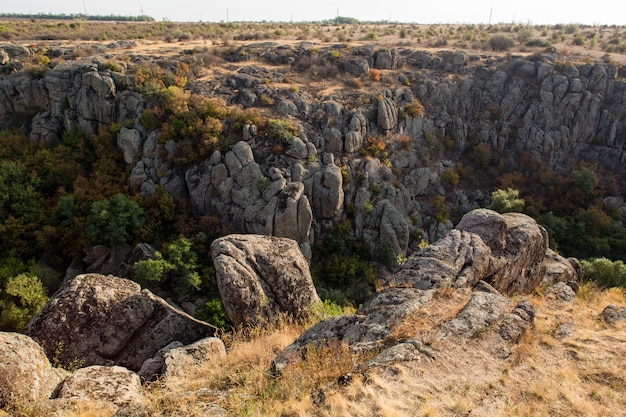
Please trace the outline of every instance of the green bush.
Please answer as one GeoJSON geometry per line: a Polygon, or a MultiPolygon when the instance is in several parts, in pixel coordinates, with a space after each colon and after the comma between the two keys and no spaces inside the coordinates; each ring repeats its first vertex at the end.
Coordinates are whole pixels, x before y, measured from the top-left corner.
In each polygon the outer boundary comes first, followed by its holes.
{"type": "Polygon", "coordinates": [[[290,122],[278,119],[269,119],[267,123],[266,133],[269,138],[280,141],[285,142],[291,139],[294,135],[295,129],[290,122]]]}
{"type": "Polygon", "coordinates": [[[133,268],[134,272],[134,280],[144,286],[152,287],[153,283],[159,285],[163,288],[173,290],[178,297],[183,297],[200,289],[201,281],[200,275],[198,272],[197,253],[192,250],[192,241],[187,238],[180,238],[180,239],[168,245],[165,259],[158,251],[155,259],[151,259],[140,261],[134,264],[133,268]]]}
{"type": "Polygon", "coordinates": [[[511,188],[499,189],[491,193],[491,203],[488,208],[489,208],[500,213],[515,212],[522,212],[525,205],[525,201],[519,198],[519,191],[511,188]]]}
{"type": "Polygon", "coordinates": [[[76,148],[84,137],[84,134],[80,128],[75,124],[71,124],[70,128],[63,133],[62,140],[65,145],[71,148],[76,148]]]}
{"type": "Polygon", "coordinates": [[[30,274],[24,273],[7,279],[0,293],[0,330],[9,331],[20,331],[36,313],[44,306],[48,299],[46,293],[44,286],[39,278],[30,274]]]}
{"type": "Polygon", "coordinates": [[[515,45],[515,41],[511,38],[505,35],[501,34],[495,34],[490,37],[488,41],[489,47],[494,51],[505,51],[509,49],[515,45]]]}
{"type": "Polygon", "coordinates": [[[230,330],[232,328],[232,324],[229,320],[221,299],[213,299],[198,308],[195,315],[198,319],[202,320],[226,331],[230,330]]]}
{"type": "Polygon", "coordinates": [[[591,261],[581,261],[584,271],[584,279],[587,281],[594,281],[601,287],[605,288],[614,287],[619,287],[626,288],[626,265],[621,261],[614,261],[604,258],[598,258],[591,261]]]}

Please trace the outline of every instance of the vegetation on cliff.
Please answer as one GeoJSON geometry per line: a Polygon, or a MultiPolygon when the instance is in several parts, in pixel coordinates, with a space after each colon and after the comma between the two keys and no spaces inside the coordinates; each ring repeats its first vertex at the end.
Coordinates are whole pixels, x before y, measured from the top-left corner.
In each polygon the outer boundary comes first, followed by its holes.
{"type": "MultiPolygon", "coordinates": [[[[341,20],[338,25],[178,24],[170,22],[129,22],[115,31],[97,31],[109,23],[77,21],[57,23],[12,21],[0,26],[0,37],[16,42],[33,36],[93,40],[133,38],[128,44],[116,44],[129,50],[138,39],[202,43],[177,56],[151,62],[124,51],[97,65],[114,83],[116,94],[137,93],[143,102],[136,118],[98,123],[96,128],[70,123],[51,141],[31,139],[34,117],[44,112],[39,108],[18,109],[3,120],[0,136],[0,246],[3,264],[20,264],[0,279],[0,299],[16,319],[4,318],[2,328],[13,329],[23,323],[22,314],[40,304],[40,294],[55,292],[60,275],[72,264],[79,266],[86,250],[98,244],[116,248],[149,241],[163,256],[141,265],[136,278],[182,298],[215,297],[217,292],[210,258],[204,255],[211,240],[236,228],[216,212],[200,213],[184,192],[174,193],[159,184],[150,195],[129,182],[131,168],[117,142],[123,129],[158,134],[156,158],[162,163],[154,175],[165,179],[173,172],[180,177],[219,151],[224,154],[253,127],[264,148],[256,149],[255,161],[279,164],[299,153],[291,149],[296,135],[319,136],[319,160],[324,149],[347,159],[335,158],[348,196],[338,217],[321,218],[311,252],[316,283],[335,302],[360,304],[374,291],[381,264],[390,271],[404,255],[385,241],[374,248],[355,231],[383,218],[383,200],[410,187],[405,183],[417,164],[426,170],[442,164],[436,173],[420,172],[420,178],[435,178],[414,196],[425,216],[406,215],[408,249],[413,250],[463,215],[456,191],[493,196],[473,199],[500,211],[523,211],[538,220],[549,231],[552,248],[567,256],[589,259],[588,268],[593,269],[594,257],[626,262],[626,232],[623,212],[624,174],[598,161],[570,160],[554,163],[535,151],[505,148],[493,134],[524,127],[522,116],[510,127],[502,105],[486,106],[467,116],[466,132],[453,130],[463,106],[440,96],[425,100],[440,82],[460,85],[468,57],[457,70],[448,58],[423,57],[411,49],[402,51],[404,62],[399,68],[389,46],[446,48],[524,52],[533,69],[543,63],[544,53],[559,53],[548,62],[557,76],[577,73],[579,67],[608,65],[615,67],[615,82],[623,82],[623,71],[616,66],[616,55],[624,51],[623,28],[507,25],[473,26],[370,25],[341,20]],[[245,41],[284,39],[318,40],[326,45],[309,47],[293,63],[290,57],[260,52],[245,41]],[[428,126],[412,136],[409,129],[432,118],[445,126],[428,126]],[[580,46],[595,54],[575,61],[567,57],[580,46]],[[349,136],[358,152],[347,152],[345,143],[330,148],[349,136]],[[34,263],[51,268],[57,275],[31,271],[34,263]],[[382,172],[381,181],[370,180],[374,165],[382,172]],[[333,42],[359,42],[358,47],[339,47],[333,42]],[[240,73],[242,63],[255,64],[250,73],[240,73]],[[357,60],[370,53],[371,65],[357,60]],[[358,156],[360,165],[349,165],[358,156]]],[[[1,64],[6,77],[23,67],[34,85],[45,84],[46,75],[66,61],[101,52],[97,44],[77,47],[69,56],[50,46],[34,46],[29,57],[1,64]]],[[[508,71],[532,87],[531,98],[539,94],[539,84],[509,57],[497,55],[492,64],[478,58],[489,72],[508,71]]],[[[587,145],[601,153],[618,145],[610,144],[611,131],[602,131],[587,145]]],[[[608,126],[619,126],[624,106],[616,98],[604,118],[608,126]]],[[[274,183],[266,166],[255,186],[259,196],[274,183]]],[[[60,115],[77,111],[74,97],[59,101],[60,115]]],[[[322,164],[305,150],[300,159],[304,164],[322,164]]],[[[597,280],[603,285],[623,285],[623,279],[597,280]]],[[[481,87],[486,100],[495,84],[481,87]]],[[[220,309],[213,300],[208,314],[220,309]]]]}

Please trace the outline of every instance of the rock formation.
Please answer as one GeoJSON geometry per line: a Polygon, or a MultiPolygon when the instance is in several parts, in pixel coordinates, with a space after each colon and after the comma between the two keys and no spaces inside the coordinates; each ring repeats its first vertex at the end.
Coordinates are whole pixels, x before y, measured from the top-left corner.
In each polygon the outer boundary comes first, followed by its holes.
{"type": "Polygon", "coordinates": [[[50,398],[59,384],[66,376],[63,372],[52,367],[42,348],[29,337],[21,334],[0,332],[0,408],[15,403],[24,403],[41,401],[50,398]]]}
{"type": "Polygon", "coordinates": [[[153,357],[160,349],[173,341],[180,341],[187,344],[214,334],[217,328],[198,320],[168,305],[165,301],[131,281],[117,277],[88,274],[78,276],[64,284],[37,315],[27,325],[23,332],[41,344],[49,358],[56,355],[60,363],[67,365],[78,359],[86,366],[95,365],[120,365],[137,372],[146,360],[153,357]]]}
{"type": "Polygon", "coordinates": [[[518,213],[506,213],[501,215],[493,211],[485,209],[479,209],[466,214],[455,228],[479,235],[491,250],[489,272],[485,275],[484,279],[500,292],[513,293],[527,293],[533,290],[541,281],[545,274],[545,267],[543,262],[548,246],[548,235],[544,228],[538,225],[533,219],[526,215],[518,213]]]}
{"type": "MultiPolygon", "coordinates": [[[[121,72],[111,71],[99,57],[63,62],[36,79],[23,70],[0,79],[0,126],[32,109],[40,109],[28,125],[32,141],[56,142],[73,124],[89,135],[111,122],[123,124],[116,140],[126,163],[132,168],[128,183],[146,197],[161,187],[171,194],[189,198],[197,214],[216,213],[237,232],[273,235],[295,239],[308,257],[313,240],[322,237],[330,222],[339,221],[347,206],[359,207],[366,195],[374,207],[386,199],[405,224],[380,233],[380,218],[361,222],[362,231],[355,231],[376,254],[392,242],[393,250],[407,255],[406,230],[422,232],[431,243],[442,237],[451,227],[434,217],[432,203],[426,196],[445,195],[449,207],[458,207],[462,214],[489,202],[484,190],[467,189],[450,191],[442,188],[441,174],[455,166],[430,150],[447,140],[455,142],[451,158],[462,155],[474,146],[486,147],[508,166],[518,167],[521,153],[560,172],[568,171],[567,160],[582,160],[597,164],[621,180],[626,126],[622,117],[626,87],[616,65],[599,63],[558,65],[553,56],[534,57],[534,62],[517,56],[504,63],[493,57],[472,55],[457,51],[426,52],[402,48],[375,48],[370,45],[341,49],[342,60],[333,58],[333,46],[316,47],[306,42],[293,45],[251,44],[226,54],[226,61],[258,60],[274,66],[289,65],[295,71],[306,71],[315,60],[350,76],[366,76],[370,68],[384,69],[395,87],[379,86],[357,97],[349,91],[316,100],[306,91],[286,91],[263,81],[285,82],[283,73],[247,64],[231,75],[210,81],[190,80],[189,90],[218,97],[228,104],[255,107],[264,96],[276,102],[275,111],[297,126],[298,134],[284,144],[284,153],[271,154],[273,144],[251,123],[244,125],[242,139],[226,151],[214,153],[210,159],[185,168],[174,165],[175,141],[160,142],[158,130],[150,130],[141,125],[140,115],[146,104],[126,63],[121,63],[121,72]],[[373,159],[386,161],[375,174],[371,157],[360,155],[371,138],[384,139],[386,151],[373,159]],[[406,110],[415,101],[423,104],[421,112],[406,110]],[[396,139],[404,138],[402,147],[396,139]],[[379,186],[383,192],[370,190],[379,186]]],[[[2,45],[3,59],[17,62],[32,56],[33,50],[13,45],[2,45]]]]}
{"type": "Polygon", "coordinates": [[[76,371],[63,382],[56,397],[60,399],[97,400],[113,404],[118,407],[122,407],[132,405],[142,405],[144,402],[141,383],[138,375],[122,367],[116,366],[89,366],[76,371]]]}
{"type": "Polygon", "coordinates": [[[220,339],[214,337],[202,339],[192,344],[171,349],[164,354],[164,362],[161,374],[165,376],[177,376],[184,377],[184,372],[215,359],[226,356],[226,352],[224,344],[220,339]]]}
{"type": "MultiPolygon", "coordinates": [[[[360,307],[355,314],[326,319],[305,331],[296,341],[277,356],[273,364],[278,371],[295,358],[304,346],[339,340],[357,349],[371,349],[388,340],[398,328],[409,325],[414,316],[436,302],[433,298],[440,292],[474,289],[462,310],[452,319],[440,325],[435,331],[436,339],[467,339],[499,327],[500,343],[503,347],[499,355],[507,355],[506,343],[517,343],[534,319],[534,309],[530,303],[523,301],[516,306],[500,292],[531,293],[542,281],[545,274],[544,260],[547,249],[548,234],[530,217],[515,213],[501,215],[490,210],[479,209],[466,214],[455,228],[440,240],[411,256],[394,275],[385,281],[388,287],[374,296],[360,307]]],[[[413,352],[416,347],[407,345],[397,349],[413,352]]]]}
{"type": "Polygon", "coordinates": [[[308,265],[296,242],[290,239],[255,235],[229,235],[213,241],[211,248],[220,294],[229,318],[234,325],[244,324],[249,325],[260,323],[279,312],[285,312],[297,317],[305,313],[310,305],[320,301],[312,282],[308,265]]]}

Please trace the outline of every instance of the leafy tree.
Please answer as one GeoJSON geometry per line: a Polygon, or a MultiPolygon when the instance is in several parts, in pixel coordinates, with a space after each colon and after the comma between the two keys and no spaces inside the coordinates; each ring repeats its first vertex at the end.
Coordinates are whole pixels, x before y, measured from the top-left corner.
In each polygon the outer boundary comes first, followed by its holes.
{"type": "Polygon", "coordinates": [[[6,161],[0,161],[0,222],[4,221],[10,216],[17,218],[22,218],[27,222],[34,221],[38,217],[41,201],[41,197],[37,189],[39,182],[36,175],[29,172],[26,166],[22,162],[6,161]]]}
{"type": "Polygon", "coordinates": [[[513,212],[522,212],[525,205],[525,201],[519,198],[519,191],[511,188],[499,189],[491,193],[491,203],[489,208],[500,213],[513,212]]]}
{"type": "Polygon", "coordinates": [[[537,218],[537,222],[545,228],[549,235],[550,241],[550,247],[554,250],[559,250],[559,242],[562,242],[567,237],[568,233],[569,226],[567,220],[561,217],[556,216],[551,212],[549,212],[537,218]]]}
{"type": "Polygon", "coordinates": [[[124,194],[118,194],[109,199],[94,202],[91,206],[90,216],[88,216],[85,231],[88,237],[99,243],[103,243],[111,247],[120,247],[126,244],[133,230],[144,224],[143,210],[137,203],[128,199],[124,194]]]}
{"type": "Polygon", "coordinates": [[[156,258],[137,262],[134,266],[134,279],[142,285],[149,286],[153,283],[157,283],[163,286],[171,288],[179,297],[183,297],[191,292],[199,290],[201,283],[200,275],[198,272],[197,253],[191,250],[192,242],[189,238],[182,238],[177,241],[172,243],[167,246],[166,260],[161,254],[157,252],[156,258]]]}
{"type": "Polygon", "coordinates": [[[580,189],[583,193],[590,196],[599,184],[599,180],[596,174],[591,170],[584,167],[577,170],[572,173],[572,178],[574,185],[580,189]]]}

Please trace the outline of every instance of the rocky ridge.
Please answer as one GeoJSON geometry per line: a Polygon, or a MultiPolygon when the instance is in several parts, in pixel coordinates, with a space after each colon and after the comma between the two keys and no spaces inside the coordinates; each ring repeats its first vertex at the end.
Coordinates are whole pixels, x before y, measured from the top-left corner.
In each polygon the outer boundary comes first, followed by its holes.
{"type": "MultiPolygon", "coordinates": [[[[312,243],[348,211],[355,217],[355,235],[366,242],[376,256],[387,246],[395,253],[408,254],[411,232],[420,232],[432,243],[452,228],[452,223],[436,219],[431,196],[446,195],[447,204],[463,213],[487,203],[488,195],[476,189],[445,189],[441,175],[455,166],[432,151],[433,141],[452,141],[456,156],[476,146],[484,146],[510,166],[517,166],[523,152],[557,170],[566,171],[570,160],[584,160],[599,165],[619,179],[623,176],[626,93],[623,69],[602,63],[562,64],[556,56],[499,58],[449,51],[435,53],[404,48],[375,48],[370,45],[353,46],[345,45],[320,46],[305,42],[291,46],[268,43],[248,44],[223,53],[232,70],[208,78],[189,81],[186,90],[222,99],[228,104],[250,107],[267,107],[262,100],[275,103],[266,110],[295,124],[297,133],[284,143],[284,154],[275,156],[271,151],[273,144],[252,125],[245,126],[241,140],[225,153],[217,151],[207,160],[185,169],[171,164],[175,142],[160,143],[159,133],[141,126],[140,116],[148,102],[137,90],[127,62],[120,62],[121,72],[111,71],[100,57],[63,62],[36,79],[24,70],[0,80],[0,124],[39,108],[29,127],[31,141],[54,141],[74,124],[90,135],[111,122],[123,124],[117,142],[131,171],[128,185],[148,196],[161,187],[173,194],[189,198],[197,214],[216,213],[236,231],[294,238],[308,257],[312,243]],[[362,94],[345,89],[328,95],[314,87],[296,91],[287,84],[287,77],[311,76],[315,81],[340,74],[366,77],[370,69],[382,71],[381,82],[362,94]],[[364,157],[361,153],[371,138],[383,139],[388,153],[382,158],[364,157]],[[416,102],[423,103],[423,111],[406,110],[416,102]]],[[[12,60],[20,59],[13,51],[12,60]]]]}
{"type": "MultiPolygon", "coordinates": [[[[353,314],[329,318],[312,326],[273,359],[273,372],[281,373],[289,366],[307,358],[306,353],[336,343],[344,344],[355,354],[369,359],[357,363],[351,373],[342,377],[345,381],[383,369],[420,363],[451,364],[443,358],[457,346],[470,345],[482,352],[481,363],[488,359],[496,367],[511,360],[527,332],[535,326],[537,307],[523,297],[543,282],[555,279],[556,261],[563,272],[547,292],[547,299],[554,299],[556,310],[574,302],[572,298],[549,294],[568,294],[580,279],[573,261],[556,257],[547,250],[547,234],[530,217],[519,214],[500,214],[481,208],[469,213],[439,241],[413,254],[379,292],[353,314]],[[508,291],[523,298],[515,302],[506,295],[508,291]],[[546,261],[553,266],[551,275],[547,276],[546,261]],[[518,280],[511,279],[510,270],[517,271],[518,280]],[[501,268],[506,257],[511,269],[501,268]]],[[[149,409],[139,381],[148,381],[159,374],[172,379],[189,377],[189,370],[229,355],[220,339],[203,337],[213,330],[211,326],[194,320],[170,307],[159,311],[165,303],[126,279],[89,274],[77,276],[63,287],[25,329],[45,346],[53,346],[60,336],[73,338],[64,339],[63,349],[48,353],[55,363],[68,357],[83,358],[82,367],[71,374],[52,368],[41,347],[25,335],[0,333],[0,358],[2,391],[10,394],[1,398],[3,407],[17,402],[34,404],[40,414],[76,410],[77,402],[89,400],[107,415],[124,415],[149,409]],[[144,319],[152,309],[161,320],[144,319]],[[142,362],[137,352],[144,352],[150,357],[142,362]],[[195,334],[189,332],[194,326],[201,330],[195,334]],[[128,331],[139,326],[140,332],[128,331]],[[137,334],[148,336],[140,341],[137,334]]],[[[261,300],[271,293],[277,298],[273,302],[287,310],[290,296],[307,282],[293,281],[297,288],[287,292],[271,287],[273,278],[290,283],[295,273],[286,266],[298,269],[306,278],[308,265],[302,255],[297,259],[291,251],[300,252],[297,242],[283,238],[233,235],[214,241],[213,252],[218,268],[222,256],[236,254],[238,265],[255,265],[260,277],[255,278],[232,268],[224,268],[222,275],[231,279],[252,278],[267,292],[240,296],[244,302],[253,296],[261,300]]],[[[620,326],[625,309],[610,304],[599,317],[611,326],[620,326]]],[[[226,412],[217,403],[201,403],[220,416],[226,412]]],[[[572,330],[562,326],[553,330],[556,337],[568,337],[572,330]]],[[[216,398],[229,397],[226,391],[209,396],[216,398]]],[[[270,320],[274,312],[258,311],[270,320]]],[[[316,300],[315,289],[309,303],[316,300]]],[[[204,395],[198,391],[193,398],[204,395]]]]}

